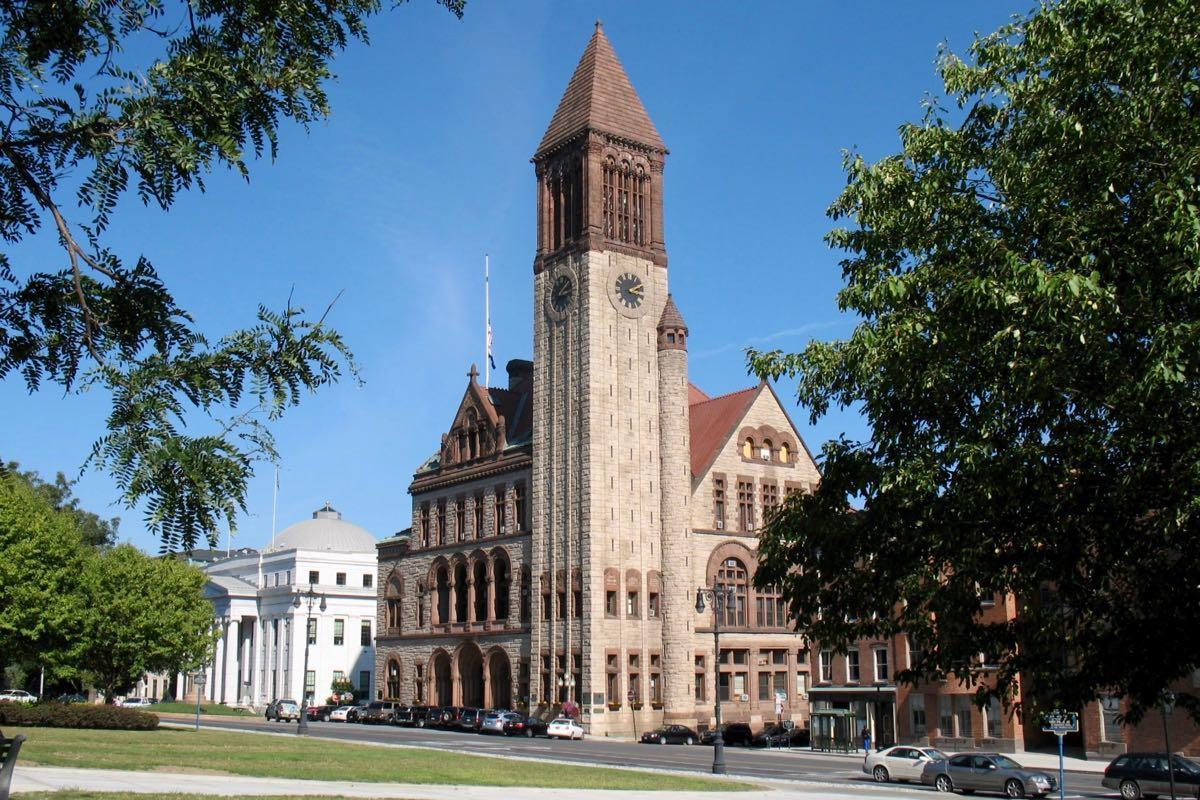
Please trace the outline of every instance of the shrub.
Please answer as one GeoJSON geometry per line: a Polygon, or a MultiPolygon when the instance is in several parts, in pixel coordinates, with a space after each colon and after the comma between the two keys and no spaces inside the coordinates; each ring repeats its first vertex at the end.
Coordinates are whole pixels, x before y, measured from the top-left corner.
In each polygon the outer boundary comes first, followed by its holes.
{"type": "Polygon", "coordinates": [[[12,703],[0,703],[0,726],[47,727],[89,729],[130,730],[154,730],[158,725],[157,715],[129,708],[84,704],[64,704],[53,702],[47,702],[31,705],[12,703]]]}

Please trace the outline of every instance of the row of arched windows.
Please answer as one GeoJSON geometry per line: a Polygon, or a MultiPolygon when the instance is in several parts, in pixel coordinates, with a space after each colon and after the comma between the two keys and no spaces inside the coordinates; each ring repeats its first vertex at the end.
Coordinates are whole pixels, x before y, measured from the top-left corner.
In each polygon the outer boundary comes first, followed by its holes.
{"type": "Polygon", "coordinates": [[[757,440],[752,436],[747,436],[742,442],[742,457],[747,460],[760,460],[766,462],[777,462],[783,464],[792,464],[793,456],[792,451],[787,442],[782,442],[776,447],[770,438],[764,438],[757,440]]]}

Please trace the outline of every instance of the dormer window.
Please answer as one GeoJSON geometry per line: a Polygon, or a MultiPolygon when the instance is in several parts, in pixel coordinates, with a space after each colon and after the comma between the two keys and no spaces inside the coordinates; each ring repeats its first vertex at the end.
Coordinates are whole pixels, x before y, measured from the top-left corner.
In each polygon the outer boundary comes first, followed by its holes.
{"type": "Polygon", "coordinates": [[[742,454],[743,458],[749,460],[753,458],[754,448],[754,442],[752,438],[748,437],[743,443],[742,454]]]}
{"type": "Polygon", "coordinates": [[[760,449],[760,456],[762,460],[768,462],[771,460],[772,448],[772,442],[769,440],[764,440],[760,449]]]}
{"type": "Polygon", "coordinates": [[[780,463],[785,464],[789,463],[790,455],[789,449],[787,443],[781,443],[779,450],[779,459],[780,463]]]}

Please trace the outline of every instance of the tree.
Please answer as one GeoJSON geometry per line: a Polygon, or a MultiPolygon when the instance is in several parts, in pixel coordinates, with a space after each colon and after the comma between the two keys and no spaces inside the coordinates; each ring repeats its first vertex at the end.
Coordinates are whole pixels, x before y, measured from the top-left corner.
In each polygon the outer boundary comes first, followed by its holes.
{"type": "Polygon", "coordinates": [[[58,672],[65,677],[80,679],[100,690],[110,704],[117,695],[124,693],[145,673],[191,670],[199,666],[211,652],[215,639],[213,606],[202,591],[207,578],[201,570],[171,558],[152,558],[130,545],[122,545],[90,556],[80,577],[77,594],[78,634],[72,639],[71,666],[58,672]]]}
{"type": "Polygon", "coordinates": [[[58,509],[23,478],[11,472],[0,472],[0,667],[28,661],[52,668],[61,663],[76,628],[75,604],[70,600],[86,557],[72,514],[58,509]]]}
{"type": "Polygon", "coordinates": [[[33,490],[47,501],[55,510],[68,512],[73,517],[75,526],[83,538],[84,542],[95,547],[109,546],[115,543],[120,522],[119,518],[104,519],[92,512],[87,511],[79,507],[79,499],[73,496],[72,489],[76,482],[68,479],[62,471],[57,473],[53,484],[46,482],[34,471],[20,471],[20,465],[15,461],[5,464],[0,461],[0,473],[6,471],[25,481],[33,490]]]}
{"type": "MultiPolygon", "coordinates": [[[[1164,688],[1200,666],[1200,643],[1189,633],[1200,625],[1200,177],[1200,19],[1191,0],[1064,0],[1046,4],[972,44],[970,63],[945,53],[938,66],[951,106],[929,103],[924,121],[900,128],[902,152],[870,164],[854,153],[846,156],[847,186],[829,213],[850,224],[829,233],[828,242],[845,253],[839,305],[862,320],[848,340],[810,343],[800,354],[750,352],[751,369],[761,376],[799,375],[798,398],[816,421],[833,405],[861,409],[872,431],[865,442],[841,438],[823,446],[823,481],[816,494],[792,498],[762,533],[760,584],[781,583],[802,632],[838,649],[861,637],[907,633],[925,648],[922,663],[899,677],[909,681],[952,673],[973,682],[982,652],[998,663],[995,695],[1012,702],[1018,689],[1046,703],[1077,707],[1103,693],[1127,696],[1133,721],[1156,704],[1164,688]],[[1018,606],[1014,620],[988,623],[980,616],[980,597],[1010,592],[1018,606]]],[[[1195,696],[1179,701],[1197,713],[1195,696]]]]}
{"type": "MultiPolygon", "coordinates": [[[[161,535],[165,548],[192,547],[201,535],[214,540],[221,518],[233,527],[254,461],[276,455],[267,424],[298,403],[302,394],[339,379],[345,367],[356,374],[351,351],[336,330],[290,305],[278,312],[259,306],[256,325],[211,342],[176,301],[146,254],[127,265],[103,240],[120,200],[132,189],[143,203],[169,209],[180,192],[199,189],[212,169],[223,166],[249,178],[249,160],[276,155],[280,121],[307,124],[329,113],[324,86],[333,56],[354,39],[367,40],[366,19],[380,10],[379,0],[333,0],[320,4],[294,4],[255,0],[246,3],[77,0],[50,3],[30,0],[0,5],[0,234],[11,248],[47,227],[61,244],[61,264],[45,269],[18,267],[7,252],[0,255],[0,377],[19,374],[31,392],[53,382],[69,392],[93,386],[111,394],[112,410],[88,462],[112,473],[129,507],[145,502],[147,524],[161,535]],[[184,432],[202,420],[214,420],[215,428],[195,435],[184,432]],[[75,219],[67,201],[73,193],[81,217],[75,219]]],[[[466,0],[437,0],[460,17],[466,0]]]]}

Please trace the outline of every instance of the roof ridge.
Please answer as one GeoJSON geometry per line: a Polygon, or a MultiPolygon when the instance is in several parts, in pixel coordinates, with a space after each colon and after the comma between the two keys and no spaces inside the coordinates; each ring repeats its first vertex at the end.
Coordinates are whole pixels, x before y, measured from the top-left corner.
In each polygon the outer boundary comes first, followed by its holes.
{"type": "Polygon", "coordinates": [[[706,400],[701,401],[693,405],[699,405],[731,397],[738,394],[753,391],[759,388],[760,384],[756,384],[749,387],[737,390],[720,395],[710,397],[706,400]]]}

